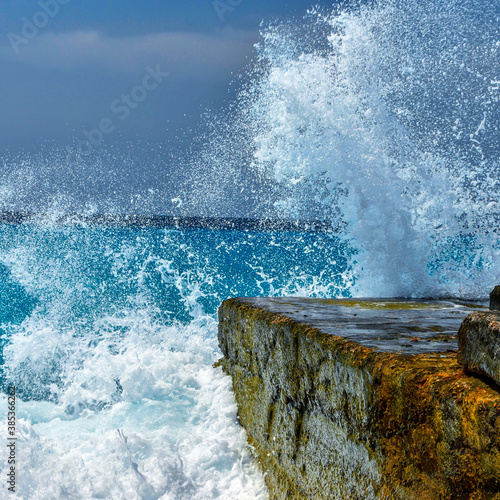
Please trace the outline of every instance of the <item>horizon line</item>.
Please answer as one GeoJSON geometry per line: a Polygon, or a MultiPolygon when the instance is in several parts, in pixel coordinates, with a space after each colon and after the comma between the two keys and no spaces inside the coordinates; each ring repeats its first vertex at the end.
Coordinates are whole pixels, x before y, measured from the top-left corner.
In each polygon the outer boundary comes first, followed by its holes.
{"type": "Polygon", "coordinates": [[[39,223],[47,219],[56,224],[77,224],[99,225],[111,227],[162,228],[196,229],[243,230],[270,231],[331,232],[341,229],[326,221],[316,220],[305,221],[296,219],[274,218],[228,217],[204,216],[164,215],[130,214],[94,214],[88,215],[80,213],[70,213],[52,217],[47,213],[24,212],[20,211],[0,211],[0,224],[22,224],[39,223]]]}

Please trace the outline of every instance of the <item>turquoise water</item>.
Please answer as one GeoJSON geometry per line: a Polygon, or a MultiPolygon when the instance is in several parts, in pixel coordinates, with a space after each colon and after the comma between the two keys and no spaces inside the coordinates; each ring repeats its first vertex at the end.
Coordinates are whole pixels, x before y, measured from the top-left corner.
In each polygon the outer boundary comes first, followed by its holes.
{"type": "MultiPolygon", "coordinates": [[[[267,232],[197,229],[117,229],[102,226],[42,225],[0,225],[0,275],[1,383],[4,391],[13,384],[18,393],[18,497],[42,499],[88,498],[145,499],[192,498],[267,499],[267,489],[246,445],[245,433],[238,423],[230,379],[212,365],[221,356],[217,342],[217,307],[229,296],[255,296],[349,297],[355,285],[351,263],[358,257],[341,236],[334,233],[294,232],[267,232]]],[[[439,272],[443,261],[448,262],[473,247],[467,241],[451,246],[447,256],[439,255],[429,272],[439,272]]],[[[6,449],[0,449],[0,463],[5,463],[6,449]]]]}
{"type": "Polygon", "coordinates": [[[19,481],[20,498],[169,498],[267,498],[262,476],[251,462],[243,431],[238,424],[229,379],[211,366],[220,356],[216,338],[218,305],[227,297],[281,295],[337,296],[350,294],[349,249],[332,233],[264,232],[196,230],[122,229],[44,225],[4,225],[0,227],[1,314],[2,342],[2,386],[15,385],[20,399],[18,405],[21,469],[19,481]]]}
{"type": "MultiPolygon", "coordinates": [[[[351,8],[313,9],[302,19],[266,27],[235,103],[209,116],[188,159],[173,160],[186,182],[169,193],[133,186],[124,193],[111,184],[102,187],[104,196],[69,191],[58,183],[61,172],[78,170],[90,179],[122,178],[122,156],[104,155],[80,163],[60,151],[2,158],[0,210],[43,212],[39,224],[0,225],[0,358],[2,387],[15,383],[18,393],[19,498],[50,499],[82,498],[153,499],[268,498],[262,474],[257,470],[237,420],[230,379],[211,366],[218,358],[216,309],[228,296],[389,297],[484,299],[499,280],[500,161],[500,13],[498,0],[382,0],[351,8]],[[342,228],[338,233],[147,229],[117,229],[101,226],[55,224],[53,220],[70,220],[74,211],[88,215],[127,213],[130,206],[142,213],[167,213],[174,207],[176,215],[235,216],[325,221],[328,227],[342,228]]],[[[5,466],[6,447],[0,447],[0,468],[5,466]]]]}

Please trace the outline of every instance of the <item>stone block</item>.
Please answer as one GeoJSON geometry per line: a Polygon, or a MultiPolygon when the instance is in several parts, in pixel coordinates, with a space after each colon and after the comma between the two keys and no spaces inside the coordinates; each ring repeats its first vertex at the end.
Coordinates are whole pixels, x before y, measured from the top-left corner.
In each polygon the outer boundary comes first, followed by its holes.
{"type": "Polygon", "coordinates": [[[493,310],[500,311],[500,286],[498,286],[491,292],[490,297],[490,309],[493,310]]]}
{"type": "MultiPolygon", "coordinates": [[[[339,305],[337,301],[282,299],[229,299],[219,309],[219,343],[224,357],[219,364],[232,378],[239,416],[269,488],[271,499],[358,500],[441,500],[455,499],[500,500],[500,393],[491,385],[476,377],[467,375],[457,361],[456,344],[443,338],[447,333],[436,328],[443,319],[440,305],[357,303],[339,305]],[[410,327],[409,345],[421,346],[415,352],[405,351],[406,341],[401,340],[410,327]],[[424,346],[451,346],[448,351],[429,352],[424,346]],[[408,315],[418,318],[417,328],[408,322],[408,315]],[[391,349],[384,352],[384,340],[391,349]],[[434,344],[432,335],[441,337],[434,344]],[[379,318],[375,330],[373,318],[379,318]],[[441,318],[437,323],[431,318],[441,318]]],[[[466,313],[463,309],[461,318],[454,318],[455,334],[466,313]]],[[[450,315],[456,314],[460,307],[450,307],[450,315]]]]}
{"type": "Polygon", "coordinates": [[[492,311],[490,312],[477,312],[470,315],[465,319],[459,331],[459,347],[458,360],[464,368],[468,372],[486,376],[496,383],[500,385],[500,312],[492,311]]]}

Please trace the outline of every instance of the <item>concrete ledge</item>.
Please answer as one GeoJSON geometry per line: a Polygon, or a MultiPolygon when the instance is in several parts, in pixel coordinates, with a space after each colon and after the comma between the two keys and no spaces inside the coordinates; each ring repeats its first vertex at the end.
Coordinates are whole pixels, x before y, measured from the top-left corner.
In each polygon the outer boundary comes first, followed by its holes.
{"type": "MultiPolygon", "coordinates": [[[[249,299],[232,299],[223,303],[219,311],[219,343],[224,356],[220,363],[232,379],[241,422],[263,470],[273,499],[451,499],[500,500],[500,395],[495,388],[477,378],[465,375],[457,360],[457,351],[439,353],[403,354],[366,346],[342,336],[329,334],[298,319],[268,308],[264,303],[249,299]]],[[[314,301],[308,301],[308,307],[314,308],[314,301]]]]}

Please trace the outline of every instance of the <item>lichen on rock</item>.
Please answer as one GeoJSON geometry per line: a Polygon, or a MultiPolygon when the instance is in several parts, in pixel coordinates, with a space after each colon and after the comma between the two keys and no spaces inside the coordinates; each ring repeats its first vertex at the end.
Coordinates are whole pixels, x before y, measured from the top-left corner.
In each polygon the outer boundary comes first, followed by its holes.
{"type": "Polygon", "coordinates": [[[265,302],[249,299],[232,299],[223,303],[219,312],[219,343],[224,356],[220,366],[232,377],[240,418],[263,471],[273,499],[433,499],[500,500],[500,393],[482,380],[466,375],[457,361],[457,351],[443,353],[405,354],[367,347],[342,336],[329,334],[288,316],[266,308],[265,302]]]}
{"type": "Polygon", "coordinates": [[[465,319],[459,331],[459,350],[458,359],[466,371],[486,376],[492,379],[495,383],[500,385],[500,312],[477,312],[470,315],[465,319]]]}

